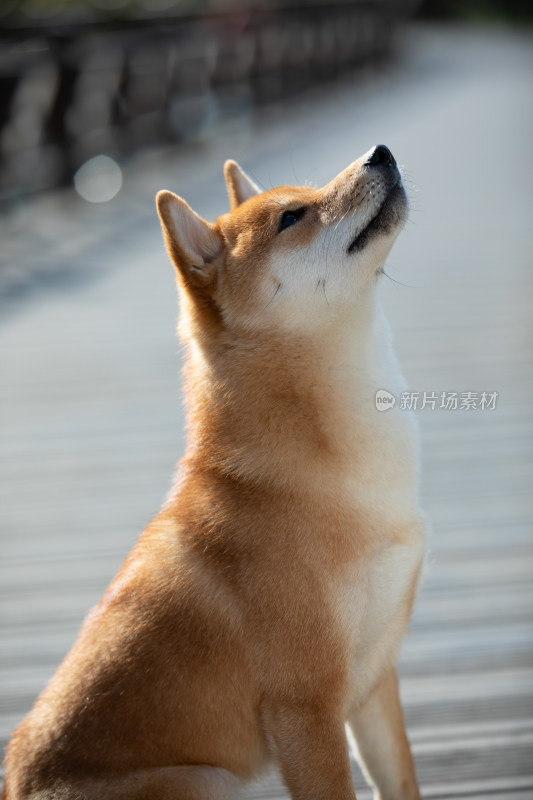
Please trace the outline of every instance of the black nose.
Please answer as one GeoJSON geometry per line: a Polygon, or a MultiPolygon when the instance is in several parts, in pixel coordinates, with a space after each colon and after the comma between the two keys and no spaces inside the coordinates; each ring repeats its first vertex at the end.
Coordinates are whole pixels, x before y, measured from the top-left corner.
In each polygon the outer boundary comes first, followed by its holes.
{"type": "Polygon", "coordinates": [[[395,166],[396,162],[389,148],[382,144],[377,145],[371,150],[369,155],[365,162],[365,165],[376,165],[395,166]]]}

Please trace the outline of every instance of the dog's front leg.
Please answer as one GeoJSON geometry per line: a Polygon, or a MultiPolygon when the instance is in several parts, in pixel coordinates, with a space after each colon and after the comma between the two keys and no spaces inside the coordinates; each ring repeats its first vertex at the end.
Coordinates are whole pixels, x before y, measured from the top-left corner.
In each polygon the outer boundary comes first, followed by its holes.
{"type": "Polygon", "coordinates": [[[360,764],[367,778],[374,788],[374,800],[421,800],[416,778],[414,765],[406,732],[399,696],[396,671],[392,668],[375,688],[361,707],[355,707],[349,714],[348,723],[355,737],[360,764]]]}
{"type": "Polygon", "coordinates": [[[264,709],[264,723],[274,747],[283,777],[293,800],[356,800],[350,768],[349,754],[344,723],[341,714],[337,717],[320,705],[279,703],[270,705],[264,709]]]}

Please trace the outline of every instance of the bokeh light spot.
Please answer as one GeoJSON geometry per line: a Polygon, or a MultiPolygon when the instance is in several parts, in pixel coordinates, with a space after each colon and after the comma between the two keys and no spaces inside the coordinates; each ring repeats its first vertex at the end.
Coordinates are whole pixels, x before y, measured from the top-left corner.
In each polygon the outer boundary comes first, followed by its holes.
{"type": "Polygon", "coordinates": [[[108,202],[116,196],[122,187],[122,170],[115,160],[105,155],[98,155],[85,162],[77,171],[74,176],[74,185],[79,195],[87,201],[93,203],[99,203],[108,202]]]}

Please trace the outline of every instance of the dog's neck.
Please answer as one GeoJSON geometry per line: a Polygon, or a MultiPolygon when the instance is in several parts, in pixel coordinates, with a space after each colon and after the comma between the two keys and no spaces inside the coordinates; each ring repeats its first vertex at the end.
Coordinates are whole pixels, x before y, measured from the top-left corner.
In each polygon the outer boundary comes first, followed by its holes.
{"type": "Polygon", "coordinates": [[[186,378],[189,424],[189,444],[185,460],[202,467],[215,470],[234,479],[254,482],[267,480],[281,486],[290,487],[294,481],[322,482],[325,476],[349,472],[357,464],[370,459],[363,443],[374,449],[373,432],[375,426],[391,426],[375,409],[375,393],[380,388],[396,389],[399,376],[387,328],[373,290],[351,314],[311,335],[288,336],[278,332],[269,335],[227,336],[224,344],[190,341],[186,378]]]}

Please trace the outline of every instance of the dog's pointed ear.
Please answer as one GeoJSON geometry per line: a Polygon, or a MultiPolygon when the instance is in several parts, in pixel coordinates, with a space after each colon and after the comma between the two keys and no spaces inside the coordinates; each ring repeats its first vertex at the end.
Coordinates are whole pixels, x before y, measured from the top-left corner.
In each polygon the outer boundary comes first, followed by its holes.
{"type": "Polygon", "coordinates": [[[227,160],[224,165],[224,174],[230,201],[230,208],[233,210],[251,197],[261,193],[259,188],[234,160],[227,160]]]}
{"type": "Polygon", "coordinates": [[[162,227],[167,251],[174,264],[183,277],[186,284],[201,288],[207,288],[215,278],[216,268],[213,262],[223,249],[223,241],[212,225],[193,211],[186,201],[169,191],[160,191],[155,199],[162,227]]]}

